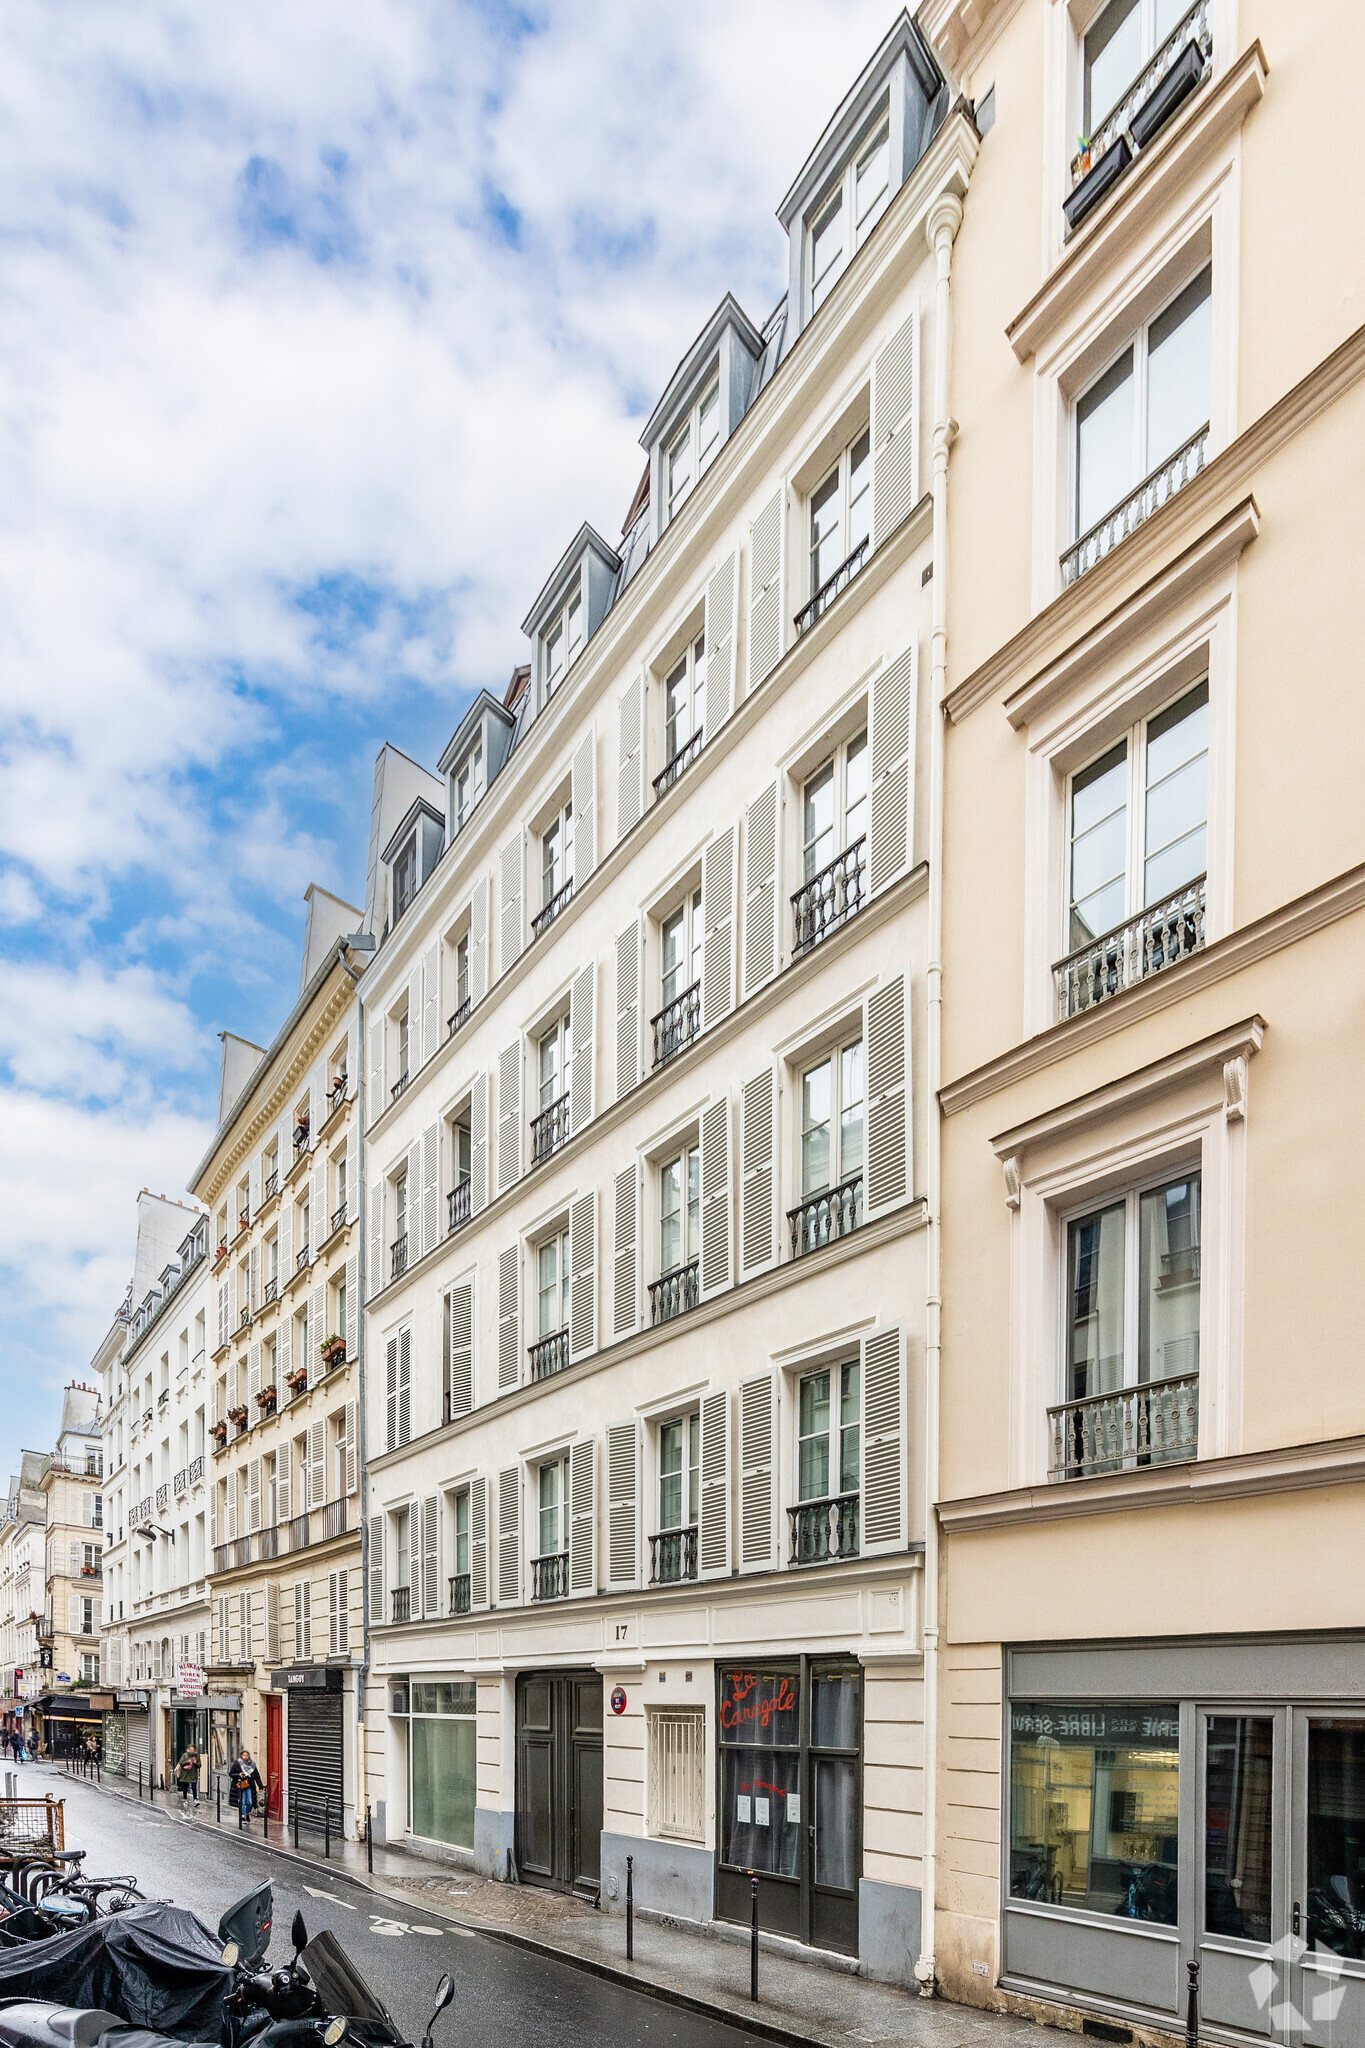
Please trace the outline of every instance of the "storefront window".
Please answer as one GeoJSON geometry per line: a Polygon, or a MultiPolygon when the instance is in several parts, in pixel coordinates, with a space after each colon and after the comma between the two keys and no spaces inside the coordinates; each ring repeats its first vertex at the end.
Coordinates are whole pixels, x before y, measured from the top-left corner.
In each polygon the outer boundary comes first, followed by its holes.
{"type": "Polygon", "coordinates": [[[1308,1729],[1307,1860],[1308,1942],[1346,1957],[1365,1960],[1365,1721],[1311,1720],[1308,1729]]]}
{"type": "Polygon", "coordinates": [[[1011,1710],[1010,1895],[1168,1925],[1177,1921],[1179,1721],[1175,1705],[1015,1703],[1011,1710]]]}
{"type": "Polygon", "coordinates": [[[473,1681],[417,1681],[411,1685],[411,1828],[414,1835],[469,1848],[473,1846],[476,1753],[475,1730],[476,1687],[473,1681]]]}
{"type": "Polygon", "coordinates": [[[1205,1804],[1205,1928],[1207,1932],[1268,1943],[1271,1937],[1273,1791],[1273,1721],[1268,1717],[1210,1717],[1207,1724],[1205,1804]]]}
{"type": "Polygon", "coordinates": [[[794,1878],[798,1875],[800,1828],[800,1734],[799,1689],[796,1673],[731,1671],[724,1676],[719,1715],[723,1752],[722,1861],[739,1869],[794,1878]]]}

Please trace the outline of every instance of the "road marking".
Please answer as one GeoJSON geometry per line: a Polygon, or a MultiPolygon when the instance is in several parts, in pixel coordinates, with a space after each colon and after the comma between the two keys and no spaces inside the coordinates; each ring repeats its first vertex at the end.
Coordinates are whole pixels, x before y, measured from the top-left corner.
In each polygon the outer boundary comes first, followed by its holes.
{"type": "Polygon", "coordinates": [[[408,1933],[438,1938],[444,1934],[444,1929],[427,1925],[409,1923],[394,1919],[371,1914],[371,1933],[397,1939],[408,1933]]]}
{"type": "Polygon", "coordinates": [[[357,1910],[354,1906],[329,1891],[321,1890],[306,1884],[301,1888],[309,1895],[318,1899],[323,1899],[353,1912],[357,1910]]]}

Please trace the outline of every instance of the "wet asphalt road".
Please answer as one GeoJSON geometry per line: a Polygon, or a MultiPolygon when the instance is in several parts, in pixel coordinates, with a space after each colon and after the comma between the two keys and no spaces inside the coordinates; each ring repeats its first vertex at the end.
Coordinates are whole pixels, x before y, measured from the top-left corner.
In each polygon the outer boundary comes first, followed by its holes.
{"type": "Polygon", "coordinates": [[[24,1797],[50,1789],[66,1800],[66,1845],[88,1850],[84,1870],[91,1875],[134,1874],[145,1893],[190,1908],[213,1930],[227,1906],[269,1876],[275,1890],[271,1962],[278,1966],[289,1958],[289,1928],[296,1908],[302,1909],[310,1933],[329,1926],[386,2005],[407,2042],[420,2042],[439,1975],[448,1970],[456,1985],[455,2001],[435,2029],[436,2048],[466,2048],[472,2040],[502,2048],[605,2048],[738,2048],[756,2037],[539,1955],[458,1928],[424,1903],[379,1899],[359,1886],[251,1847],[214,1823],[211,1806],[191,1820],[128,1802],[42,1765],[23,1771],[24,1797]]]}

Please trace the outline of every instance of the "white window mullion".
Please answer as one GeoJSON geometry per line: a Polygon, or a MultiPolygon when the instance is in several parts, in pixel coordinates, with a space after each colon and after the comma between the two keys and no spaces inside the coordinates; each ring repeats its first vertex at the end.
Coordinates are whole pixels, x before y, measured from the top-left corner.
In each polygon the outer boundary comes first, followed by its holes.
{"type": "Polygon", "coordinates": [[[1129,731],[1127,739],[1128,779],[1128,875],[1125,888],[1125,919],[1136,917],[1142,903],[1143,846],[1146,774],[1145,724],[1140,723],[1129,731]]]}
{"type": "Polygon", "coordinates": [[[1140,1246],[1140,1192],[1132,1189],[1125,1198],[1124,1264],[1124,1349],[1123,1386],[1128,1387],[1136,1386],[1139,1354],[1140,1291],[1138,1281],[1140,1246]]]}

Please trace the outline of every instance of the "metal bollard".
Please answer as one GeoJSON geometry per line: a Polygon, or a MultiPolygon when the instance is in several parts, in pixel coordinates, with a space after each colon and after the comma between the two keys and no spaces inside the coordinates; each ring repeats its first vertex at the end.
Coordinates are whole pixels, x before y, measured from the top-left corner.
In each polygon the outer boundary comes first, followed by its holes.
{"type": "Polygon", "coordinates": [[[294,1847],[297,1852],[299,1848],[299,1815],[297,1793],[294,1798],[293,1819],[294,1847]]]}
{"type": "Polygon", "coordinates": [[[269,1838],[268,1832],[269,1820],[269,1792],[267,1788],[266,1795],[262,1802],[262,1809],[263,1839],[268,1842],[269,1838]]]}
{"type": "Polygon", "coordinates": [[[633,1961],[633,1856],[628,1855],[626,1860],[627,1866],[626,1889],[626,1961],[633,1961]]]}
{"type": "Polygon", "coordinates": [[[373,1855],[372,1817],[370,1808],[367,1804],[365,1820],[365,1831],[367,1858],[367,1870],[369,1874],[373,1874],[374,1865],[373,1855]]]}
{"type": "Polygon", "coordinates": [[[1188,1983],[1185,2037],[1186,2048],[1198,2048],[1199,2038],[1199,1993],[1200,1963],[1196,1960],[1187,1963],[1188,1983]]]}
{"type": "Polygon", "coordinates": [[[325,1858],[330,1861],[330,1839],[331,1835],[330,1818],[330,1796],[324,1802],[325,1858]]]}
{"type": "Polygon", "coordinates": [[[138,1769],[138,1795],[140,1801],[143,1796],[143,1765],[139,1760],[138,1769]]]}
{"type": "Polygon", "coordinates": [[[216,1822],[221,1827],[221,1793],[222,1789],[221,1776],[215,1780],[216,1812],[216,1822]]]}
{"type": "Polygon", "coordinates": [[[751,2002],[758,2002],[759,1934],[759,1886],[757,1876],[751,1877],[751,2002]]]}

